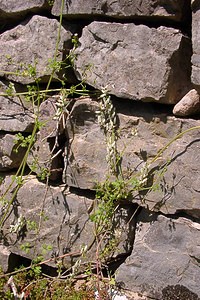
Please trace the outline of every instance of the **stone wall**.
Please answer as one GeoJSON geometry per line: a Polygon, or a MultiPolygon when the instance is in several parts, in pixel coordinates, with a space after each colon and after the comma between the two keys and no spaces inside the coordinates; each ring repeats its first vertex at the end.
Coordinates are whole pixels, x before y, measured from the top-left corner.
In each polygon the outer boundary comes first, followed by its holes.
{"type": "MultiPolygon", "coordinates": [[[[59,19],[62,0],[51,1],[39,0],[24,1],[1,0],[0,5],[0,123],[1,227],[1,263],[5,271],[11,269],[13,254],[33,259],[36,252],[41,252],[41,245],[52,245],[51,253],[43,253],[47,258],[72,252],[72,256],[66,256],[63,262],[67,268],[76,261],[82,245],[88,245],[88,260],[95,260],[96,251],[94,243],[93,226],[89,214],[95,203],[95,187],[98,182],[104,182],[109,171],[106,138],[98,120],[99,100],[94,91],[106,88],[110,95],[116,111],[118,138],[115,144],[121,156],[121,166],[124,178],[129,179],[148,166],[147,190],[132,193],[130,199],[120,203],[113,220],[120,235],[118,245],[111,253],[109,259],[120,265],[116,272],[116,282],[128,292],[130,299],[150,299],[200,299],[200,274],[199,270],[200,252],[200,134],[200,122],[198,117],[200,112],[200,2],[196,0],[148,0],[140,1],[116,0],[64,0],[63,19],[58,42],[59,19]],[[50,79],[53,92],[40,104],[38,115],[41,126],[37,133],[35,142],[28,155],[23,186],[15,190],[16,182],[13,177],[26,154],[26,148],[16,142],[16,133],[26,138],[33,132],[36,112],[31,102],[26,101],[25,93],[35,81],[44,91],[50,79]],[[64,112],[58,122],[56,116],[60,94],[56,90],[60,81],[75,85],[84,80],[92,96],[76,97],[65,103],[64,112]],[[72,50],[75,58],[71,68],[66,68],[62,63],[72,50]],[[61,65],[53,73],[49,65],[54,59],[57,46],[56,62],[61,65]],[[75,50],[71,38],[77,33],[79,37],[78,46],[75,50]],[[46,169],[50,170],[48,186],[42,178],[46,169]],[[13,197],[12,206],[4,203],[13,197]],[[23,247],[25,243],[29,249],[25,254],[23,247]],[[40,223],[39,232],[33,225],[40,223]],[[7,207],[10,213],[4,218],[7,207]]],[[[50,265],[56,266],[51,260],[50,265]]]]}

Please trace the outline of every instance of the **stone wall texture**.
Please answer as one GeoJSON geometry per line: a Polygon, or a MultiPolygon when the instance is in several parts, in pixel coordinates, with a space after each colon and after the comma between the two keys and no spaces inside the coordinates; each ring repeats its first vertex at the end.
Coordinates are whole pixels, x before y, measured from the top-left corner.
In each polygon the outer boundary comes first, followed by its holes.
{"type": "MultiPolygon", "coordinates": [[[[72,256],[66,256],[63,262],[67,269],[79,259],[81,247],[88,246],[88,256],[86,260],[95,261],[96,255],[94,228],[90,215],[96,206],[95,191],[98,182],[102,183],[107,179],[114,180],[114,176],[109,173],[108,150],[105,133],[99,121],[101,106],[98,95],[104,88],[108,91],[116,113],[117,149],[121,157],[121,168],[124,178],[129,180],[128,188],[133,188],[134,182],[129,179],[144,173],[145,190],[131,191],[128,198],[118,206],[113,216],[114,235],[118,242],[109,253],[109,259],[105,262],[122,261],[116,273],[116,281],[127,293],[127,299],[150,300],[169,300],[176,299],[185,300],[200,299],[200,135],[200,0],[147,0],[141,1],[115,0],[59,0],[51,1],[39,0],[23,1],[1,0],[0,5],[0,81],[0,222],[2,227],[0,233],[0,263],[5,271],[9,270],[12,254],[34,259],[35,252],[42,253],[46,259],[72,252],[72,256]],[[58,91],[59,85],[69,87],[69,81],[75,85],[85,82],[90,95],[78,97],[77,93],[68,98],[58,91]],[[43,91],[47,87],[52,91],[37,105],[28,93],[36,82],[43,91]],[[20,137],[27,139],[31,136],[36,120],[39,124],[34,144],[26,156],[27,145],[20,144],[20,137]],[[15,191],[16,181],[15,175],[19,167],[24,170],[23,185],[15,191]],[[3,217],[9,202],[12,198],[12,208],[7,218],[3,217]],[[64,66],[70,52],[73,56],[70,69],[64,66]],[[52,246],[49,252],[41,248],[41,244],[52,246]],[[78,35],[77,48],[71,41],[78,35]],[[62,3],[63,8],[61,28],[59,24],[62,3]],[[44,175],[48,176],[48,186],[44,180],[44,175]],[[58,117],[60,106],[64,110],[58,117]],[[23,244],[29,248],[25,253],[23,244]],[[39,235],[36,227],[40,223],[39,235]],[[24,158],[28,162],[23,166],[24,158]]],[[[102,240],[102,248],[106,248],[113,237],[109,235],[102,240]]],[[[55,263],[51,260],[48,264],[55,267],[55,263]]]]}

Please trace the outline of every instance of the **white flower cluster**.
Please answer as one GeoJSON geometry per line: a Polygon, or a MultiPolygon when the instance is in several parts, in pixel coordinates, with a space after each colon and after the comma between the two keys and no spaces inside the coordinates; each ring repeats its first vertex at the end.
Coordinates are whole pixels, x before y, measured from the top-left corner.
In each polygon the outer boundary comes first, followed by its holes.
{"type": "Polygon", "coordinates": [[[26,220],[24,216],[22,215],[21,214],[18,218],[16,223],[14,224],[16,225],[10,225],[10,232],[13,233],[19,233],[26,224],[26,220]]]}
{"type": "Polygon", "coordinates": [[[107,154],[106,159],[109,165],[111,173],[115,174],[116,175],[118,171],[118,159],[119,155],[118,154],[116,142],[117,142],[117,134],[116,130],[117,126],[117,121],[115,109],[112,103],[111,98],[106,89],[105,87],[103,90],[102,88],[102,93],[99,98],[100,99],[99,106],[99,111],[97,111],[98,118],[98,122],[105,135],[107,148],[107,154]]]}

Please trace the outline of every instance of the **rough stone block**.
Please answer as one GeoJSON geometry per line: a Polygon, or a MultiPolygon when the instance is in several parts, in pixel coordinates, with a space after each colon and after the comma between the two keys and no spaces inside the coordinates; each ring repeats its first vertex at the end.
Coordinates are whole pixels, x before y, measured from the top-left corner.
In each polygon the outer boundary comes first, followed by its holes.
{"type": "MultiPolygon", "coordinates": [[[[10,30],[5,32],[0,35],[0,75],[6,77],[10,80],[13,80],[25,84],[35,82],[35,78],[40,78],[44,81],[47,81],[52,71],[51,65],[52,65],[55,53],[57,38],[58,34],[59,22],[55,19],[34,15],[31,19],[25,21],[21,24],[10,30]]],[[[68,48],[71,43],[72,32],[71,32],[72,26],[70,26],[71,29],[66,29],[62,25],[60,35],[60,41],[58,46],[59,50],[56,57],[57,63],[62,61],[64,59],[62,51],[64,47],[68,48]]],[[[63,71],[59,71],[57,70],[54,75],[54,80],[58,77],[63,78],[63,71]]]]}
{"type": "Polygon", "coordinates": [[[16,18],[25,14],[26,13],[43,11],[43,8],[47,6],[45,0],[31,0],[27,1],[19,0],[14,1],[10,0],[2,0],[0,3],[0,15],[1,19],[5,19],[9,17],[13,17],[16,18]]]}
{"type": "MultiPolygon", "coordinates": [[[[71,1],[65,0],[63,15],[67,17],[71,17],[95,15],[99,16],[103,15],[110,16],[121,19],[124,18],[135,18],[144,17],[147,19],[152,19],[156,20],[160,18],[164,19],[170,19],[178,21],[182,20],[187,14],[189,7],[189,0],[168,0],[160,1],[146,0],[142,1],[138,0],[131,1],[127,0],[120,1],[104,0],[75,0],[71,1]]],[[[60,13],[61,4],[61,0],[55,0],[53,5],[52,14],[58,16],[60,13]]]]}
{"type": "Polygon", "coordinates": [[[169,104],[177,103],[188,91],[190,84],[190,60],[191,52],[189,40],[182,35],[179,30],[162,26],[158,28],[150,28],[144,25],[126,24],[99,22],[93,22],[84,28],[81,38],[79,40],[79,46],[76,51],[77,58],[75,61],[75,71],[78,78],[83,79],[89,84],[96,88],[101,89],[106,86],[110,93],[118,97],[126,98],[148,102],[152,101],[169,104]]]}
{"type": "Polygon", "coordinates": [[[0,129],[1,131],[12,132],[28,132],[32,131],[34,124],[35,119],[34,118],[33,112],[32,105],[30,102],[24,101],[24,99],[22,96],[18,97],[17,96],[13,97],[13,96],[6,95],[8,89],[9,91],[9,84],[4,83],[0,81],[0,129]]]}
{"type": "Polygon", "coordinates": [[[126,289],[145,295],[149,298],[158,299],[194,299],[198,300],[200,296],[200,288],[199,286],[200,276],[198,263],[200,258],[200,253],[199,249],[200,241],[200,237],[199,233],[200,229],[199,223],[196,223],[181,217],[176,219],[168,218],[164,216],[152,214],[143,211],[139,216],[138,220],[133,252],[119,268],[117,274],[117,282],[121,282],[126,289]],[[165,296],[168,294],[169,298],[165,296]]]}

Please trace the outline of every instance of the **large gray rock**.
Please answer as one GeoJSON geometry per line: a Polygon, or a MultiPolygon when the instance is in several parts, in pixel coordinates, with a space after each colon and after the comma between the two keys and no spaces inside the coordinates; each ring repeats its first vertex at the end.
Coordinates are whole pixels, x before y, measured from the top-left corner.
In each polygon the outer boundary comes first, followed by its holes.
{"type": "MultiPolygon", "coordinates": [[[[15,254],[19,254],[32,259],[41,254],[46,258],[50,258],[56,256],[65,254],[69,252],[72,254],[63,260],[64,265],[68,268],[81,256],[77,254],[86,246],[88,250],[83,260],[88,261],[95,261],[97,245],[95,242],[94,225],[89,219],[89,215],[93,210],[94,201],[86,197],[76,195],[71,193],[63,186],[58,187],[49,186],[40,182],[33,176],[25,179],[25,183],[20,189],[13,204],[13,209],[4,223],[1,238],[6,241],[6,245],[11,252],[15,254]]],[[[130,253],[134,236],[134,226],[135,222],[131,217],[135,209],[125,205],[119,207],[116,211],[116,222],[114,221],[116,228],[114,232],[118,239],[118,243],[108,256],[110,258],[130,253]]],[[[5,192],[6,188],[10,183],[11,178],[5,178],[0,194],[5,192]]],[[[109,241],[109,232],[101,241],[98,245],[99,249],[109,241]]],[[[9,200],[9,194],[5,196],[9,200]]],[[[54,266],[56,262],[51,262],[54,266]]],[[[14,190],[13,187],[9,190],[14,190]]]]}
{"type": "Polygon", "coordinates": [[[84,79],[89,84],[99,89],[106,86],[110,93],[119,97],[145,101],[155,101],[169,104],[176,103],[188,92],[188,87],[190,84],[190,51],[189,40],[182,35],[177,29],[162,27],[156,29],[141,25],[98,22],[93,22],[84,28],[81,38],[79,40],[80,44],[76,51],[75,70],[79,79],[84,79]]]}
{"type": "MultiPolygon", "coordinates": [[[[185,130],[196,126],[200,126],[200,120],[183,119],[170,116],[157,109],[152,104],[146,103],[146,111],[140,103],[119,103],[117,100],[115,103],[118,113],[119,130],[120,136],[117,143],[118,150],[122,155],[122,167],[124,178],[140,178],[142,170],[145,171],[144,166],[148,167],[149,175],[147,184],[150,188],[152,184],[155,189],[142,192],[138,195],[134,194],[133,201],[148,207],[152,210],[161,211],[167,214],[172,214],[183,210],[195,217],[200,217],[199,189],[200,171],[200,159],[198,150],[200,146],[199,133],[199,127],[194,130],[192,130],[175,141],[158,157],[158,151],[167,145],[172,139],[185,130]],[[153,161],[157,155],[156,161],[153,161]]],[[[106,156],[107,152],[106,148],[105,137],[99,126],[96,113],[99,109],[98,103],[89,99],[85,99],[77,101],[71,113],[70,119],[67,123],[68,133],[70,140],[66,150],[65,168],[64,179],[69,186],[73,186],[85,189],[94,189],[97,182],[106,180],[109,171],[109,167],[106,160],[106,156]]]]}
{"type": "Polygon", "coordinates": [[[19,166],[23,159],[26,149],[21,147],[18,148],[18,142],[17,144],[15,143],[16,139],[16,137],[15,135],[7,134],[2,134],[1,132],[0,137],[0,171],[4,171],[17,168],[19,166]],[[16,151],[17,149],[17,153],[16,151]]]}
{"type": "MultiPolygon", "coordinates": [[[[1,34],[0,37],[0,75],[5,76],[9,79],[22,83],[29,83],[34,82],[37,77],[47,81],[52,71],[51,65],[54,58],[58,34],[59,22],[55,19],[48,19],[50,18],[35,15],[31,19],[26,21],[14,28],[1,34]]],[[[60,41],[58,47],[59,50],[56,56],[57,64],[64,59],[62,51],[64,47],[68,48],[71,43],[71,38],[72,34],[69,28],[65,29],[62,25],[60,35],[60,41]]],[[[59,71],[56,71],[53,77],[53,81],[58,77],[62,78],[63,72],[59,71]]]]}
{"type": "Polygon", "coordinates": [[[10,0],[2,0],[0,3],[0,15],[1,19],[5,19],[9,17],[16,17],[14,18],[24,15],[25,13],[36,12],[42,12],[45,7],[47,7],[47,3],[46,0],[28,0],[30,1],[18,0],[14,1],[10,0]]]}
{"type": "Polygon", "coordinates": [[[8,84],[6,84],[2,82],[0,82],[0,129],[1,131],[18,132],[24,131],[28,132],[32,131],[34,125],[34,121],[35,121],[33,113],[32,104],[29,102],[25,101],[23,97],[11,96],[8,95],[7,92],[10,89],[8,84]]]}
{"type": "MultiPolygon", "coordinates": [[[[71,1],[65,0],[63,15],[68,17],[71,16],[75,17],[79,16],[98,15],[104,15],[111,16],[117,18],[128,18],[132,17],[136,18],[140,17],[151,18],[157,19],[161,17],[164,19],[171,19],[179,21],[185,16],[189,7],[189,1],[185,0],[166,0],[162,1],[158,0],[157,1],[149,0],[140,1],[140,0],[133,1],[123,0],[114,1],[110,0],[75,0],[71,1]]],[[[53,6],[52,13],[57,16],[60,14],[61,0],[55,0],[53,6]]]]}
{"type": "Polygon", "coordinates": [[[146,295],[148,299],[194,299],[198,300],[200,296],[200,288],[199,283],[200,279],[199,266],[200,253],[199,249],[200,241],[200,225],[185,218],[170,219],[161,215],[150,214],[146,212],[142,212],[138,218],[138,222],[133,251],[130,257],[126,259],[125,263],[120,266],[116,275],[117,282],[121,282],[126,289],[146,295]],[[162,298],[162,294],[165,295],[168,289],[168,295],[171,288],[173,292],[169,298],[165,297],[162,298]]]}
{"type": "Polygon", "coordinates": [[[194,1],[192,4],[192,46],[193,50],[192,61],[192,76],[191,74],[192,83],[194,84],[195,88],[199,90],[200,92],[200,34],[199,30],[200,22],[200,5],[199,1],[194,1]]]}

